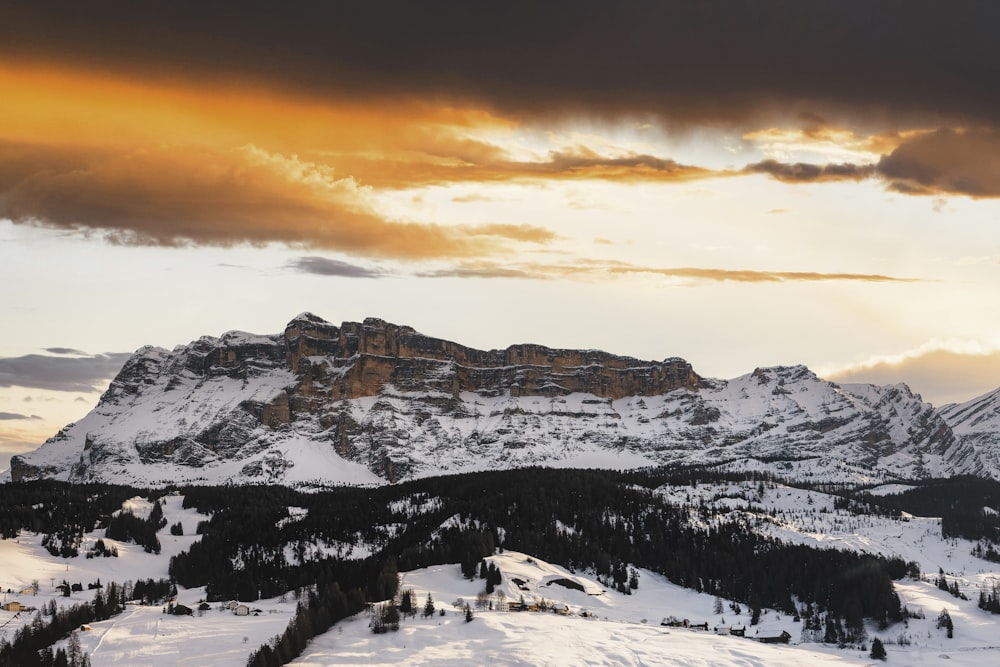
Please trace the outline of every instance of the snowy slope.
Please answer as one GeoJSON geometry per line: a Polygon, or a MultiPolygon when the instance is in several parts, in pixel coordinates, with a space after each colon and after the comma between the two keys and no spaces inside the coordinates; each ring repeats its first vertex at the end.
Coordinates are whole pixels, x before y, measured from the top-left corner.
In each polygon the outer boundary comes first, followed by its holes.
{"type": "MultiPolygon", "coordinates": [[[[682,665],[727,666],[872,665],[866,649],[800,642],[801,624],[772,610],[765,610],[759,626],[750,626],[746,608],[735,614],[726,602],[724,614],[714,614],[714,597],[678,587],[654,573],[640,570],[639,588],[630,596],[604,590],[595,580],[516,552],[508,552],[489,558],[502,571],[504,600],[536,601],[544,597],[554,607],[568,606],[569,614],[503,611],[499,608],[478,611],[470,624],[455,602],[473,602],[483,582],[462,579],[458,565],[437,566],[402,574],[402,588],[412,588],[421,604],[429,593],[438,609],[445,609],[445,616],[404,618],[399,631],[373,636],[364,613],[343,622],[324,635],[313,640],[304,655],[290,664],[306,667],[337,665],[527,665],[682,665]],[[710,631],[660,625],[666,618],[689,619],[692,624],[708,622],[710,631]],[[779,635],[783,630],[792,635],[791,645],[764,645],[754,637],[779,635]],[[568,578],[584,584],[586,593],[546,583],[556,578],[568,578]],[[715,634],[715,628],[747,627],[747,638],[715,634]],[[527,592],[513,582],[523,580],[527,592]]],[[[869,627],[869,634],[885,641],[891,664],[935,665],[946,659],[950,665],[980,666],[1000,659],[996,638],[997,621],[974,607],[974,603],[956,600],[929,584],[909,581],[896,587],[911,609],[925,609],[928,619],[913,619],[881,632],[869,627]],[[949,609],[955,624],[955,639],[948,639],[933,623],[941,608],[949,609]],[[901,635],[910,645],[896,645],[901,635]]]]}
{"type": "MultiPolygon", "coordinates": [[[[83,650],[90,654],[92,665],[125,667],[183,665],[210,665],[221,667],[243,667],[250,653],[270,637],[283,631],[295,613],[295,599],[261,600],[253,604],[264,612],[259,616],[236,617],[231,611],[220,611],[217,605],[202,615],[183,617],[164,614],[161,606],[128,605],[123,613],[108,620],[92,624],[90,631],[77,633],[83,650]]],[[[0,540],[0,585],[6,601],[14,600],[38,609],[53,599],[61,608],[94,600],[95,591],[86,589],[88,584],[168,578],[169,558],[187,549],[201,537],[194,533],[197,523],[208,518],[193,510],[182,508],[182,496],[165,496],[159,500],[168,526],[181,522],[185,535],[171,535],[167,526],[157,533],[163,550],[158,554],[147,553],[139,546],[105,538],[103,528],[86,535],[79,556],[66,559],[53,557],[41,545],[42,535],[22,532],[17,539],[0,540]],[[117,548],[119,557],[85,558],[85,551],[98,538],[117,548]],[[85,590],[66,597],[54,587],[64,580],[81,584],[85,590]],[[35,580],[39,583],[38,595],[20,594],[35,580]]],[[[22,612],[18,615],[0,609],[0,635],[12,640],[18,626],[32,622],[36,612],[22,612]]],[[[179,590],[177,602],[194,608],[204,597],[204,589],[179,590]]],[[[141,517],[147,516],[152,504],[143,499],[135,498],[125,503],[124,508],[141,517]]],[[[55,646],[66,647],[65,640],[55,646]]]]}

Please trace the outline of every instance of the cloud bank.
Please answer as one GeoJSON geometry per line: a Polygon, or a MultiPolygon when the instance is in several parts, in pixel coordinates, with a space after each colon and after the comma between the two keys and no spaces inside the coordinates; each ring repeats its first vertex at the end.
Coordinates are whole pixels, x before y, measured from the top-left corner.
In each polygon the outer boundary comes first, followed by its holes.
{"type": "Polygon", "coordinates": [[[0,387],[20,387],[68,392],[92,393],[106,390],[108,381],[114,377],[131,354],[125,353],[109,353],[82,357],[69,357],[38,355],[34,354],[17,357],[0,358],[0,387]]]}
{"type": "Polygon", "coordinates": [[[929,0],[720,1],[605,4],[591,1],[545,4],[516,0],[495,5],[457,1],[411,3],[398,0],[343,4],[291,1],[277,9],[269,3],[244,2],[236,12],[229,6],[191,2],[135,3],[124,0],[82,4],[68,0],[43,3],[5,3],[0,10],[0,55],[21,59],[48,58],[163,77],[199,77],[211,82],[237,82],[322,96],[418,96],[485,103],[494,108],[523,114],[652,112],[676,122],[730,121],[785,107],[801,115],[803,104],[824,104],[856,117],[876,113],[997,120],[1000,115],[1000,93],[995,85],[1000,52],[994,29],[1000,21],[1000,8],[995,3],[958,0],[945,5],[929,0]]]}

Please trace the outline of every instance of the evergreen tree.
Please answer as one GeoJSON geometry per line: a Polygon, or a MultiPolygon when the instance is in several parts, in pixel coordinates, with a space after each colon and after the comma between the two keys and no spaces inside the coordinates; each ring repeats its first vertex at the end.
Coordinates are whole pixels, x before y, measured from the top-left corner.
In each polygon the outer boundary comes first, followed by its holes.
{"type": "Polygon", "coordinates": [[[415,594],[413,589],[405,589],[402,594],[399,606],[399,611],[404,615],[411,615],[415,614],[415,594]]]}
{"type": "Polygon", "coordinates": [[[883,660],[883,661],[887,659],[887,653],[881,640],[877,636],[872,642],[870,657],[873,659],[883,660]]]}
{"type": "Polygon", "coordinates": [[[435,611],[435,607],[430,593],[428,593],[426,601],[423,610],[423,615],[425,618],[433,615],[435,611]]]}
{"type": "Polygon", "coordinates": [[[942,609],[937,621],[937,627],[946,629],[947,637],[949,638],[953,638],[953,622],[947,609],[942,609]]]}
{"type": "Polygon", "coordinates": [[[82,667],[83,657],[83,652],[77,632],[73,631],[70,635],[67,655],[69,667],[82,667]]]}

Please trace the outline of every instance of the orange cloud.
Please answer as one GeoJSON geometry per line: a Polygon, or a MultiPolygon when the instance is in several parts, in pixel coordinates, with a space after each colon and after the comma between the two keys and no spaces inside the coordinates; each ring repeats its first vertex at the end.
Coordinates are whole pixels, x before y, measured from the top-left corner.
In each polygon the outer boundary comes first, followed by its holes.
{"type": "MultiPolygon", "coordinates": [[[[502,225],[449,227],[388,220],[378,214],[370,191],[351,177],[338,177],[333,169],[249,146],[231,150],[180,148],[139,149],[125,153],[94,152],[91,156],[74,150],[65,156],[48,148],[49,168],[31,172],[32,160],[23,161],[24,172],[15,175],[15,166],[8,166],[3,177],[6,184],[0,215],[18,221],[73,229],[103,231],[114,242],[169,245],[283,242],[365,255],[409,259],[481,256],[503,251],[505,241],[544,243],[553,238],[549,231],[530,226],[502,225]],[[56,170],[51,165],[67,165],[56,170]]],[[[15,155],[26,151],[21,145],[6,151],[15,155]]]]}
{"type": "Polygon", "coordinates": [[[0,86],[5,98],[0,110],[0,138],[28,143],[117,147],[148,143],[232,147],[254,142],[280,152],[311,152],[328,155],[366,155],[374,157],[434,154],[444,144],[448,155],[480,155],[491,148],[461,138],[470,129],[500,131],[513,127],[512,122],[478,109],[453,107],[408,99],[368,100],[364,103],[286,95],[278,96],[265,90],[236,86],[229,88],[200,86],[173,80],[147,80],[125,79],[69,68],[27,63],[7,64],[0,61],[0,86]]]}
{"type": "Polygon", "coordinates": [[[712,176],[713,172],[655,156],[628,152],[606,157],[582,145],[535,160],[516,160],[498,143],[517,126],[488,112],[406,100],[351,102],[275,96],[251,88],[213,89],[164,80],[140,81],[30,64],[16,67],[0,64],[0,84],[5,102],[0,111],[0,215],[14,220],[79,230],[97,230],[118,243],[293,243],[350,253],[406,259],[483,256],[508,250],[507,242],[546,243],[554,239],[553,233],[531,225],[445,227],[383,219],[377,211],[378,190],[463,182],[560,179],[683,180],[712,176]]]}
{"type": "MultiPolygon", "coordinates": [[[[553,232],[534,225],[485,225],[445,226],[385,218],[379,211],[379,191],[466,182],[542,183],[550,180],[589,179],[624,182],[681,182],[759,172],[789,183],[864,179],[876,172],[874,165],[759,162],[739,171],[706,169],[646,152],[578,145],[533,155],[514,149],[518,123],[486,111],[410,99],[365,97],[364,102],[275,94],[243,85],[219,89],[164,79],[137,80],[27,62],[15,66],[0,63],[0,87],[5,97],[0,109],[0,215],[18,222],[97,232],[120,243],[186,244],[289,243],[352,254],[405,259],[490,257],[521,243],[545,244],[556,240],[553,232]]],[[[956,144],[955,135],[915,136],[882,160],[876,171],[901,191],[969,191],[976,196],[993,196],[1000,178],[982,165],[964,166],[936,143],[956,144]],[[929,171],[940,157],[944,175],[929,171]]],[[[860,141],[824,127],[821,117],[809,117],[800,135],[814,141],[860,141]]],[[[806,279],[750,271],[739,280],[806,279]]],[[[968,142],[956,154],[966,155],[974,147],[968,142]]]]}
{"type": "Polygon", "coordinates": [[[1000,351],[977,353],[938,349],[921,350],[895,358],[877,360],[857,365],[828,374],[828,379],[843,383],[867,383],[884,385],[903,382],[938,407],[948,403],[963,402],[997,388],[1000,383],[1000,351]]]}

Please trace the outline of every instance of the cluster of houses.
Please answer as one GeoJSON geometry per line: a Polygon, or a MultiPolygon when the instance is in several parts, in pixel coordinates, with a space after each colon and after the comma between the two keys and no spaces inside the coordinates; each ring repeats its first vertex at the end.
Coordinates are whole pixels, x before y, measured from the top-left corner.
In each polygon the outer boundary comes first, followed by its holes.
{"type": "MultiPolygon", "coordinates": [[[[251,608],[249,605],[232,600],[223,605],[220,609],[232,611],[236,616],[259,616],[263,611],[258,608],[251,608]]],[[[33,612],[36,608],[22,604],[19,600],[12,600],[0,605],[0,609],[13,613],[24,612],[33,612]]],[[[177,604],[175,600],[170,600],[166,612],[176,615],[194,615],[194,609],[182,604],[177,604]]],[[[19,595],[35,595],[35,589],[29,586],[20,591],[19,595]]],[[[198,607],[198,611],[203,612],[213,608],[206,602],[202,602],[198,607]]],[[[125,603],[138,605],[144,603],[136,600],[125,603]]],[[[537,605],[533,605],[533,611],[538,611],[537,605]]]]}
{"type": "MultiPolygon", "coordinates": [[[[709,632],[709,624],[706,622],[699,624],[693,624],[687,619],[677,619],[671,618],[662,620],[661,626],[669,627],[684,628],[701,631],[709,632]]],[[[722,635],[742,637],[746,637],[746,626],[716,626],[712,629],[716,635],[722,635]]],[[[758,642],[770,644],[788,644],[791,638],[791,634],[786,631],[782,631],[781,635],[769,636],[758,636],[753,638],[758,642]]]]}
{"type": "MultiPolygon", "coordinates": [[[[231,599],[230,601],[220,606],[220,610],[233,612],[236,616],[258,616],[263,613],[261,609],[257,608],[252,608],[248,605],[231,599]]],[[[193,615],[194,609],[182,604],[176,604],[172,599],[168,607],[168,613],[176,615],[193,615]]],[[[202,602],[198,607],[198,612],[203,612],[211,610],[211,605],[206,602],[202,602]]]]}
{"type": "MultiPolygon", "coordinates": [[[[510,601],[505,604],[505,610],[513,612],[542,612],[549,611],[562,615],[570,615],[569,605],[561,604],[547,605],[543,602],[525,602],[523,598],[519,601],[510,601]]],[[[699,624],[691,623],[689,619],[678,619],[671,617],[663,619],[661,626],[687,629],[708,632],[710,628],[707,621],[699,624]]],[[[714,626],[711,630],[718,635],[746,637],[746,626],[714,626]]],[[[757,636],[752,639],[756,641],[769,644],[789,644],[792,635],[786,631],[782,631],[780,635],[768,636],[757,636]]],[[[583,617],[589,617],[588,612],[584,611],[579,614],[583,617]]]]}
{"type": "Polygon", "coordinates": [[[251,609],[248,605],[239,602],[235,600],[231,600],[225,604],[225,609],[231,611],[238,616],[246,616],[250,615],[259,616],[262,612],[262,610],[258,608],[251,609]]]}
{"type": "Polygon", "coordinates": [[[510,602],[506,603],[506,607],[507,611],[516,612],[538,612],[549,611],[561,615],[569,615],[570,611],[568,605],[562,604],[547,605],[534,602],[529,603],[522,601],[510,602]]]}
{"type": "MultiPolygon", "coordinates": [[[[12,600],[0,605],[0,609],[11,612],[34,611],[35,608],[21,603],[17,600],[12,600]]],[[[22,588],[16,592],[12,589],[8,589],[7,593],[23,596],[36,596],[38,591],[33,584],[22,588]]]]}

